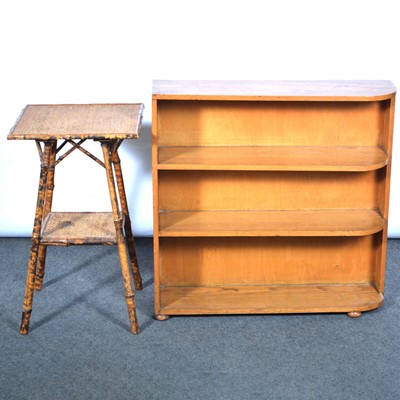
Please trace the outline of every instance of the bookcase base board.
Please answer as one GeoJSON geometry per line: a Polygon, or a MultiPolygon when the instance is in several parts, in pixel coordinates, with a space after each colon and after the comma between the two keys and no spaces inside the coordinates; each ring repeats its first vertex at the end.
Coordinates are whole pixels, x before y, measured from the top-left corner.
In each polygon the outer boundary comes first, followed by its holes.
{"type": "Polygon", "coordinates": [[[249,314],[279,314],[302,313],[358,313],[374,309],[382,305],[384,300],[383,295],[378,292],[372,284],[349,284],[345,285],[282,285],[203,287],[161,287],[161,294],[162,301],[158,318],[174,315],[249,314]]]}

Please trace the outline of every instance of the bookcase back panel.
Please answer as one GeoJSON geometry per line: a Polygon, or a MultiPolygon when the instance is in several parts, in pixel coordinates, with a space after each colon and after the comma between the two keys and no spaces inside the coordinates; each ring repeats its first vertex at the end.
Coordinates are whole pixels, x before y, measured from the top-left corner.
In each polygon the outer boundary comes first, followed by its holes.
{"type": "Polygon", "coordinates": [[[342,208],[371,209],[379,209],[379,199],[378,192],[384,178],[385,169],[363,173],[351,172],[333,172],[329,173],[317,172],[276,172],[254,171],[159,171],[158,193],[160,210],[256,210],[285,210],[342,208]]]}
{"type": "Polygon", "coordinates": [[[235,101],[157,101],[157,124],[158,146],[203,146],[234,145],[261,146],[269,145],[330,146],[376,146],[382,144],[381,132],[387,119],[388,109],[387,102],[320,102],[298,101],[287,102],[235,101]]]}
{"type": "Polygon", "coordinates": [[[380,234],[375,235],[349,238],[342,237],[328,238],[302,238],[290,237],[262,238],[160,238],[160,277],[162,286],[249,285],[276,284],[357,283],[374,282],[376,259],[376,251],[379,245],[380,234]]]}

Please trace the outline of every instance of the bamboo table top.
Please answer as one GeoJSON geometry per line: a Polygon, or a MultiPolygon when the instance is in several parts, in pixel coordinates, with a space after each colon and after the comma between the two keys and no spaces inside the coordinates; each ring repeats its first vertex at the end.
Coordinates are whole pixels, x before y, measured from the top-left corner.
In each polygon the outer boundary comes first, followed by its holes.
{"type": "Polygon", "coordinates": [[[27,105],[9,134],[8,139],[19,139],[46,140],[69,139],[135,139],[139,137],[140,128],[144,106],[140,104],[67,104],[63,105],[27,105]]]}

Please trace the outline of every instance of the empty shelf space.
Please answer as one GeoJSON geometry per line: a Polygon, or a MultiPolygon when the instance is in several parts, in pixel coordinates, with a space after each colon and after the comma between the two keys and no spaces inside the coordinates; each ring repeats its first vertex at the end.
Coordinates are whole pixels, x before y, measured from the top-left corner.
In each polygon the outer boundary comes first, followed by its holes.
{"type": "Polygon", "coordinates": [[[82,244],[116,244],[116,232],[112,212],[51,212],[46,218],[43,224],[41,238],[40,240],[42,244],[57,245],[82,244]]]}
{"type": "Polygon", "coordinates": [[[340,210],[299,210],[235,211],[177,211],[161,212],[159,216],[160,226],[159,237],[206,236],[360,236],[369,235],[381,231],[384,225],[384,220],[378,211],[367,209],[350,209],[340,210]]]}
{"type": "Polygon", "coordinates": [[[180,170],[248,170],[293,171],[366,171],[374,170],[386,166],[388,158],[386,153],[381,147],[365,146],[243,146],[204,146],[184,147],[159,147],[158,152],[158,169],[165,170],[171,169],[180,170]]]}
{"type": "Polygon", "coordinates": [[[196,314],[242,314],[285,313],[339,312],[366,311],[379,307],[384,301],[383,297],[371,283],[358,284],[328,285],[276,285],[254,286],[194,287],[161,287],[161,314],[169,315],[196,314]]]}

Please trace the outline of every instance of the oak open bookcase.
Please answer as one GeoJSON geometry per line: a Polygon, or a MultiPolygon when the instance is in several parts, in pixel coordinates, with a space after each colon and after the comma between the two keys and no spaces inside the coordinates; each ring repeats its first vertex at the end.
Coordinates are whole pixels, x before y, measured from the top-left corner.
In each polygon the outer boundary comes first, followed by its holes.
{"type": "Polygon", "coordinates": [[[157,319],[165,319],[172,315],[344,312],[353,317],[383,304],[385,272],[392,138],[394,118],[395,87],[387,81],[153,81],[153,167],[154,213],[155,313],[157,319]]]}

